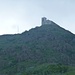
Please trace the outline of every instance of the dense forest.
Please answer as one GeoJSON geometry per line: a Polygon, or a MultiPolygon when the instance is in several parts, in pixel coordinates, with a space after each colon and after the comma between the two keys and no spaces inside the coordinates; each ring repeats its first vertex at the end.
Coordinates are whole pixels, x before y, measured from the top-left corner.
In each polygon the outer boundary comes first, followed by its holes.
{"type": "Polygon", "coordinates": [[[75,35],[56,24],[57,23],[52,22],[51,24],[41,25],[43,26],[33,28],[28,31],[23,32],[22,34],[8,35],[1,35],[0,38],[0,75],[75,75],[75,35]]]}

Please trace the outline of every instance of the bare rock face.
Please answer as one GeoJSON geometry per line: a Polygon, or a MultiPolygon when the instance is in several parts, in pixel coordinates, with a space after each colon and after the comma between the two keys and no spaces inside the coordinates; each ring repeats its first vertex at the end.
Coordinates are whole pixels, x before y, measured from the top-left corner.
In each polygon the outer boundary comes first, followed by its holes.
{"type": "Polygon", "coordinates": [[[51,24],[53,22],[49,20],[45,17],[43,17],[42,20],[42,25],[51,24]]]}

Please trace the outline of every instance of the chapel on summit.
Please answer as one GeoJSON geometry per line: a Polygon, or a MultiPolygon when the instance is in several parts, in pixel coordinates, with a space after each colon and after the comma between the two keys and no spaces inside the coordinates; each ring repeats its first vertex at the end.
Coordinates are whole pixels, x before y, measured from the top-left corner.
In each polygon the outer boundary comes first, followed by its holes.
{"type": "Polygon", "coordinates": [[[42,20],[42,25],[51,24],[53,22],[49,20],[45,17],[43,17],[42,20]]]}

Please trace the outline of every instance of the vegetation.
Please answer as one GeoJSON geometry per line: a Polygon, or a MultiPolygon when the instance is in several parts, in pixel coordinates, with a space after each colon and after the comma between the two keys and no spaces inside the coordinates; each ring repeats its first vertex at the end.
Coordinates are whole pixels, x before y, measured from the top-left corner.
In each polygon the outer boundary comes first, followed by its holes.
{"type": "Polygon", "coordinates": [[[54,22],[50,25],[45,25],[31,29],[31,30],[21,33],[23,34],[9,35],[4,35],[0,36],[0,75],[75,75],[75,35],[68,31],[60,27],[56,24],[54,22]]]}

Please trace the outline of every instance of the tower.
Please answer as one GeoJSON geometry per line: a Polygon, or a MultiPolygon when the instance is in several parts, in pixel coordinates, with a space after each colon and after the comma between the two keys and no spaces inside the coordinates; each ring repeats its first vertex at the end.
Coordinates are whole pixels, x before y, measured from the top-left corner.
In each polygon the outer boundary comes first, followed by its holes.
{"type": "Polygon", "coordinates": [[[42,25],[52,24],[51,23],[53,22],[49,20],[45,17],[43,17],[42,20],[42,25]]]}
{"type": "Polygon", "coordinates": [[[42,24],[43,26],[46,22],[46,17],[43,17],[42,20],[42,24]]]}

